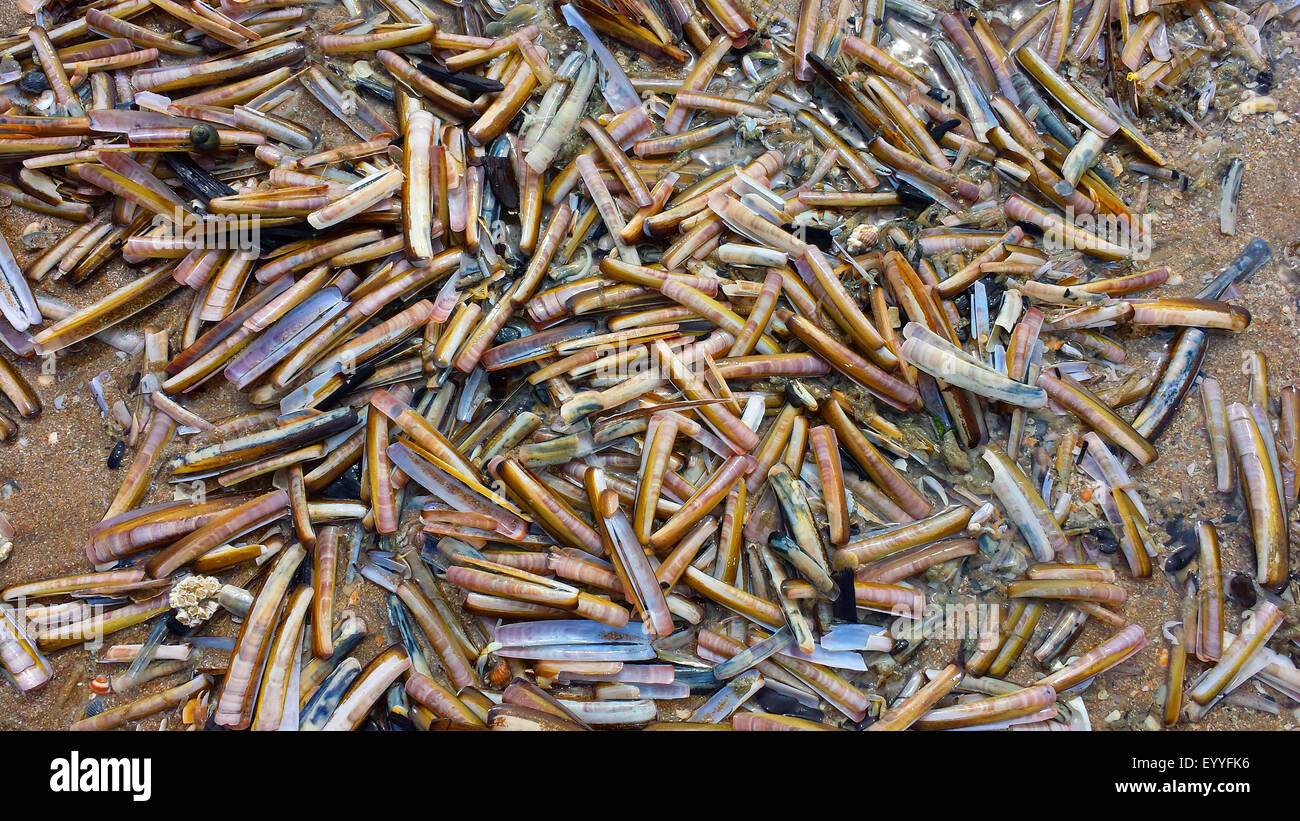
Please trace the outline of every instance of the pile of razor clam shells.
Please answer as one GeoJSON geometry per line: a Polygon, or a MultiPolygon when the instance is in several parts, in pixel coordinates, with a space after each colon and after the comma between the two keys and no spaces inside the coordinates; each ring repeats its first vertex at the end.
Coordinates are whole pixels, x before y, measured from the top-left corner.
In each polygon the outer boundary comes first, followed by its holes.
{"type": "MultiPolygon", "coordinates": [[[[143,376],[128,389],[104,373],[86,388],[120,434],[121,486],[85,543],[86,572],[13,584],[0,591],[0,664],[20,691],[50,684],[49,652],[94,641],[115,674],[96,678],[75,729],[116,729],[150,716],[193,729],[340,730],[371,728],[1090,729],[1081,691],[1151,643],[1166,649],[1163,724],[1195,723],[1246,681],[1284,703],[1300,698],[1293,643],[1288,509],[1296,503],[1300,392],[1288,386],[1271,402],[1263,356],[1253,360],[1249,396],[1227,396],[1199,370],[1208,345],[1249,328],[1250,313],[1227,300],[1271,255],[1236,217],[1240,162],[1222,180],[1221,229],[1241,257],[1221,272],[1143,266],[1155,235],[1144,215],[1151,190],[1187,184],[1142,129],[1194,128],[1210,109],[1270,113],[1268,36],[1300,19],[1300,0],[1055,0],[942,7],[918,0],[582,0],[544,7],[487,0],[344,0],[342,10],[290,0],[18,0],[31,25],[0,40],[0,194],[36,220],[17,249],[0,239],[0,387],[22,418],[42,408],[13,359],[125,352],[143,376]],[[1142,468],[1159,458],[1159,433],[1176,413],[1203,413],[1220,493],[1240,489],[1255,554],[1254,567],[1224,567],[1212,523],[1165,559],[1143,498],[1142,468]],[[1164,572],[1182,595],[1181,618],[1155,637],[1125,616],[1126,574],[1161,596],[1164,572]],[[126,286],[78,307],[42,293],[53,282],[79,286],[117,260],[134,273],[126,286]],[[365,623],[335,591],[358,576],[386,591],[386,624],[365,623]],[[1132,328],[1174,331],[1164,363],[1124,361],[1132,328]],[[197,390],[237,395],[245,412],[212,421],[187,408],[197,390]],[[146,324],[172,298],[192,306],[182,328],[146,324]],[[1195,299],[1152,295],[1157,287],[1205,277],[1195,299]],[[917,649],[943,640],[948,666],[922,666],[917,649]],[[149,623],[144,642],[113,645],[113,632],[149,623]],[[356,655],[363,639],[386,647],[364,665],[356,655]],[[339,139],[298,113],[316,106],[339,139]],[[1090,619],[1105,638],[1073,646],[1090,619]]],[[[0,551],[23,551],[23,539],[0,517],[0,551]]],[[[2,414],[0,440],[23,424],[2,414]]]]}

